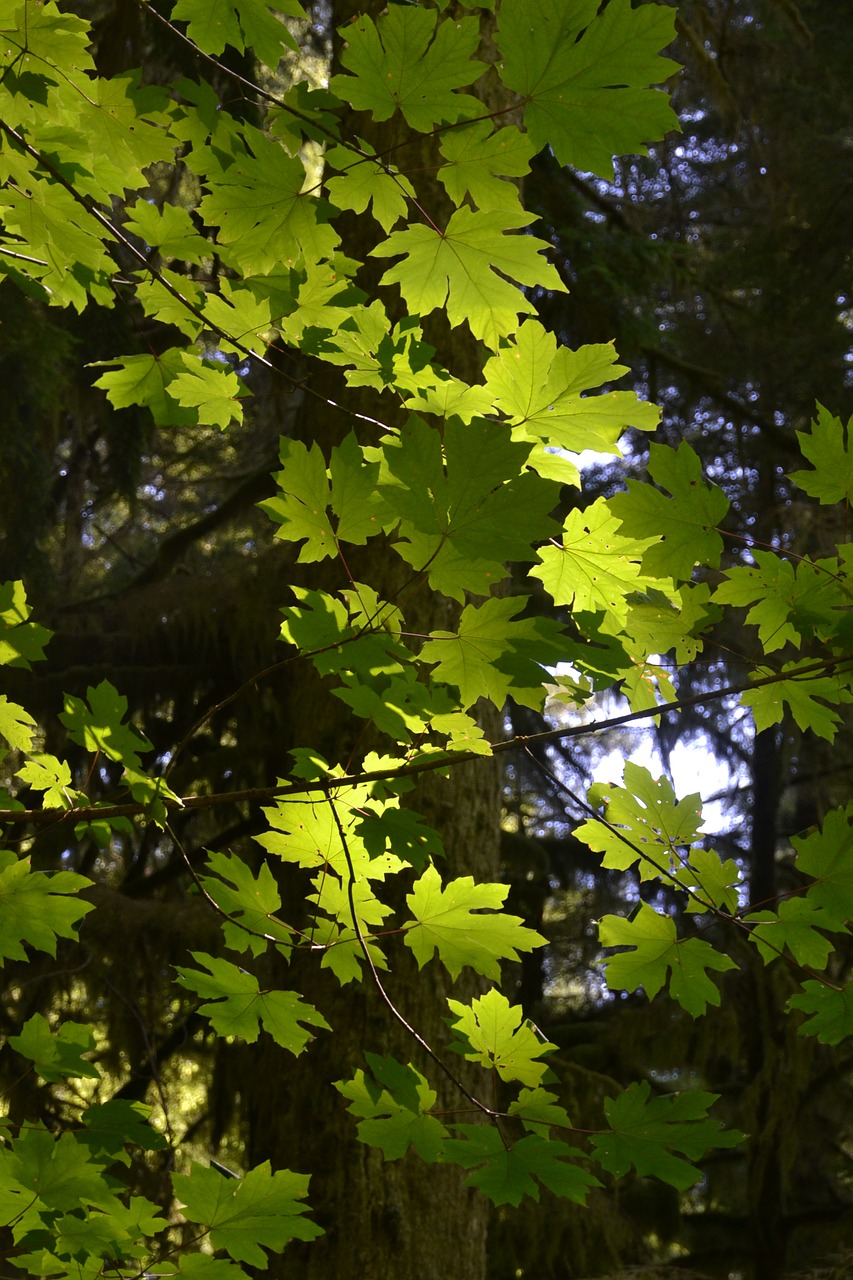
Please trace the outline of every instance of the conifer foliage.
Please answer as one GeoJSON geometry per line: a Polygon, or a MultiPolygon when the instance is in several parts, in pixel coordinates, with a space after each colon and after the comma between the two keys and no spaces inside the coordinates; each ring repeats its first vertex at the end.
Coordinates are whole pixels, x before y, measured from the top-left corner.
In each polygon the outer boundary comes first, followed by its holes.
{"type": "MultiPolygon", "coordinates": [[[[88,22],[63,3],[3,0],[0,62],[0,270],[38,306],[68,308],[130,306],[170,337],[151,351],[115,352],[95,383],[114,407],[143,406],[159,426],[229,425],[242,419],[255,363],[287,350],[343,372],[339,438],[330,446],[283,437],[268,530],[305,563],[338,563],[341,589],[296,589],[282,601],[282,641],[367,725],[378,748],[358,759],[324,759],[308,744],[254,802],[267,818],[257,874],[236,853],[211,852],[196,886],[222,925],[222,954],[197,953],[172,976],[218,1037],[270,1038],[295,1056],[335,1030],[298,989],[264,989],[259,962],[268,951],[307,951],[343,983],[379,983],[405,947],[423,972],[472,970],[493,984],[472,1001],[449,1000],[447,1043],[433,1046],[428,1065],[453,1072],[454,1052],[482,1071],[482,1088],[459,1093],[460,1118],[437,1109],[434,1079],[370,1046],[337,1088],[361,1139],[394,1160],[413,1148],[424,1161],[456,1164],[498,1206],[549,1191],[582,1204],[590,1187],[633,1170],[687,1188],[705,1151],[739,1143],[710,1113],[715,1097],[701,1090],[654,1097],[639,1083],[606,1104],[606,1127],[593,1132],[549,1090],[548,1044],[500,990],[501,964],[544,944],[540,935],[503,909],[507,887],[453,874],[443,862],[441,838],[404,800],[418,775],[484,759],[519,744],[488,740],[476,712],[481,701],[540,709],[555,685],[576,731],[593,732],[592,699],[621,689],[631,719],[676,709],[677,670],[698,657],[723,611],[745,610],[759,660],[740,694],[760,730],[791,714],[799,726],[832,741],[850,691],[852,545],[812,562],[761,547],[747,563],[720,569],[729,506],[688,445],[652,447],[648,479],[557,520],[561,491],[581,483],[571,455],[588,447],[618,455],[625,430],[654,431],[656,408],[611,385],[624,373],[610,345],[563,349],[535,318],[537,293],[563,287],[518,192],[533,155],[549,145],[558,161],[607,177],[615,154],[636,153],[677,124],[661,85],[677,69],[661,52],[673,38],[673,9],[623,0],[502,0],[499,5],[396,4],[362,13],[340,30],[342,71],[324,88],[267,77],[262,121],[230,114],[204,79],[152,85],[137,74],[99,75],[88,22]],[[424,637],[406,627],[407,598],[383,598],[386,573],[364,583],[349,577],[351,547],[376,546],[366,563],[402,562],[407,582],[443,601],[450,624],[424,637]],[[437,334],[465,329],[482,354],[474,381],[436,357],[437,334]],[[274,872],[284,864],[307,871],[312,889],[296,914],[282,899],[274,872]],[[345,229],[353,217],[371,220],[373,271],[348,256],[345,229]],[[154,198],[154,166],[181,166],[180,199],[154,198]],[[490,81],[512,105],[490,112],[490,81]],[[219,269],[199,283],[192,268],[216,259],[219,269]],[[428,202],[436,176],[444,204],[428,202]]],[[[722,999],[718,976],[736,965],[725,940],[745,936],[766,964],[790,963],[800,985],[789,1006],[802,1031],[832,1045],[853,1033],[853,1000],[832,962],[853,913],[853,806],[795,841],[803,890],[748,916],[740,906],[738,866],[703,846],[698,796],[677,797],[667,781],[628,764],[623,785],[594,788],[580,837],[603,861],[682,895],[689,928],[647,900],[628,918],[608,915],[598,924],[610,988],[671,997],[695,1018],[722,999]]],[[[259,1165],[234,1180],[196,1163],[171,1178],[185,1232],[114,1175],[132,1150],[165,1146],[142,1104],[117,1098],[87,1109],[72,1129],[4,1124],[0,1149],[0,1223],[12,1236],[14,1265],[34,1276],[160,1275],[240,1277],[294,1240],[318,1236],[306,1174],[259,1165]]],[[[17,961],[72,937],[92,904],[84,875],[35,868],[28,851],[50,823],[108,834],[131,823],[168,829],[172,812],[218,800],[171,791],[159,756],[130,720],[125,695],[106,680],[55,709],[70,743],[121,770],[121,795],[96,804],[26,706],[0,696],[0,724],[12,785],[0,797],[0,959],[17,961]]],[[[297,0],[177,0],[166,33],[210,65],[228,45],[275,70],[303,13],[297,0]]],[[[12,1043],[43,1082],[93,1078],[91,1027],[33,1016],[12,1043]]],[[[845,427],[821,407],[793,481],[820,503],[850,505],[853,474],[845,427]]],[[[17,581],[0,587],[0,662],[36,667],[50,641],[17,581]]],[[[304,394],[323,399],[323,377],[307,378],[304,394]]]]}

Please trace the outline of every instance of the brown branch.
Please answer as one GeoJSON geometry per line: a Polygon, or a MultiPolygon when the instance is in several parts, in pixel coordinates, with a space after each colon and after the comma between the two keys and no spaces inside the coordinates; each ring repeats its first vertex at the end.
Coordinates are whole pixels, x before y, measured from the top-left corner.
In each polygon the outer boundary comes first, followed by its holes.
{"type": "MultiPolygon", "coordinates": [[[[602,720],[513,737],[490,745],[493,755],[526,748],[534,744],[582,737],[697,706],[760,688],[840,670],[847,663],[853,664],[853,653],[812,662],[797,670],[779,673],[678,699],[649,708],[628,712],[602,720]]],[[[306,782],[189,796],[174,801],[158,797],[169,811],[204,809],[243,803],[255,803],[360,785],[377,781],[388,782],[449,768],[461,763],[489,758],[478,752],[468,750],[455,753],[437,752],[392,769],[359,772],[306,782]]],[[[44,825],[70,821],[79,822],[144,815],[146,806],[135,801],[123,804],[73,808],[65,811],[38,809],[0,810],[0,821],[16,825],[31,824],[44,825]]]]}

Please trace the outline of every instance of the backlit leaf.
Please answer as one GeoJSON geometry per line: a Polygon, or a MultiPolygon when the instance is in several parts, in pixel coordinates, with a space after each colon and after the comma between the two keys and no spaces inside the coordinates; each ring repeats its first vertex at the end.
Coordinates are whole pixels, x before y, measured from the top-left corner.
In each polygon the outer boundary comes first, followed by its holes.
{"type": "Polygon", "coordinates": [[[527,952],[544,943],[544,939],[515,916],[494,913],[503,903],[508,891],[507,886],[496,884],[475,884],[471,877],[461,877],[442,887],[440,876],[434,867],[427,867],[406,900],[415,921],[406,922],[404,940],[413,952],[420,969],[437,953],[454,979],[466,965],[495,981],[500,977],[500,959],[518,960],[518,952],[527,952]]]}

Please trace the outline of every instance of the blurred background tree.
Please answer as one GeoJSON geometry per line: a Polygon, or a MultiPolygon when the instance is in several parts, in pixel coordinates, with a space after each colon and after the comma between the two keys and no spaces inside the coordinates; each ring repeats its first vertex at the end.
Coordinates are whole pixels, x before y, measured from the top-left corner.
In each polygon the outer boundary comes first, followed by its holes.
{"type": "MultiPolygon", "coordinates": [[[[570,345],[613,340],[636,388],[664,407],[661,441],[689,440],[734,503],[733,519],[758,542],[815,553],[833,539],[784,479],[818,398],[846,418],[850,411],[849,211],[853,32],[844,9],[818,0],[689,0],[680,7],[675,100],[684,131],[645,157],[619,162],[611,185],[539,155],[525,198],[540,215],[571,295],[537,299],[547,323],[570,345]]],[[[52,713],[63,690],[79,696],[106,676],[130,699],[133,712],[164,760],[176,752],[171,784],[179,792],[246,788],[275,773],[310,706],[310,689],[281,662],[277,610],[297,575],[256,504],[271,492],[278,436],[325,429],[298,383],[306,371],[271,352],[274,369],[251,372],[253,398],[243,425],[223,434],[174,422],[159,428],[137,410],[114,411],[94,385],[101,359],[168,346],[168,324],[155,326],[125,306],[60,315],[5,284],[0,289],[0,360],[5,412],[0,428],[0,577],[24,577],[40,618],[56,631],[46,669],[13,673],[28,707],[52,713]],[[204,725],[176,751],[187,728],[206,714],[204,725]]],[[[592,921],[638,897],[633,877],[604,872],[572,837],[587,784],[605,767],[615,743],[604,735],[510,762],[505,781],[503,865],[516,909],[550,937],[551,948],[517,975],[526,1009],[560,1050],[561,1089],[571,1110],[593,1116],[616,1082],[701,1083],[725,1095],[729,1121],[752,1135],[745,1150],[718,1155],[700,1186],[684,1196],[638,1179],[615,1199],[601,1192],[583,1212],[553,1201],[493,1216],[488,1276],[567,1280],[654,1260],[706,1274],[772,1280],[841,1247],[851,1236],[851,1053],[796,1041],[783,1019],[785,973],[757,971],[745,951],[724,1009],[694,1026],[669,1006],[604,991],[592,921]]],[[[176,1008],[163,976],[191,948],[214,949],[215,923],[187,889],[206,848],[253,851],[254,818],[238,803],[226,810],[181,816],[174,826],[181,847],[153,829],[100,844],[91,834],[73,843],[61,825],[41,833],[33,852],[43,866],[70,865],[98,880],[110,910],[90,915],[79,946],[8,973],[1,1028],[12,1035],[33,1012],[63,1007],[102,1024],[101,1058],[121,1096],[148,1099],[178,1137],[226,1163],[315,1150],[318,1163],[344,1116],[304,1119],[304,1082],[282,1099],[273,1066],[248,1047],[212,1046],[190,1003],[176,1008]]],[[[829,752],[791,726],[753,738],[746,719],[725,703],[673,717],[636,741],[685,790],[705,790],[715,848],[741,862],[754,905],[791,886],[788,838],[847,794],[851,755],[843,738],[829,752]]],[[[76,6],[96,23],[100,67],[111,72],[141,64],[152,83],[183,74],[209,79],[224,111],[262,119],[264,101],[246,83],[286,88],[287,64],[271,73],[226,50],[224,72],[197,61],[156,21],[156,12],[117,0],[76,6]]],[[[359,1231],[396,1272],[403,1229],[390,1197],[379,1221],[351,1209],[353,1274],[366,1275],[354,1238],[359,1231]]],[[[320,84],[334,53],[332,31],[347,7],[318,5],[295,32],[320,84]]],[[[747,631],[719,636],[703,674],[682,695],[721,686],[753,658],[747,631]]],[[[14,1054],[3,1052],[0,1078],[21,1115],[68,1113],[80,1100],[20,1085],[14,1054]]],[[[151,198],[193,205],[192,181],[179,165],[151,173],[151,198]]],[[[599,458],[585,467],[581,504],[623,485],[626,469],[599,458]]],[[[116,781],[101,761],[93,778],[81,753],[77,783],[105,796],[116,781]]],[[[214,261],[167,264],[205,287],[223,274],[214,261]]],[[[369,1178],[374,1156],[358,1147],[343,1182],[369,1178]]],[[[308,1276],[306,1256],[292,1249],[275,1274],[308,1276]]],[[[157,1161],[137,1172],[156,1199],[157,1161]]],[[[531,728],[530,712],[507,709],[516,730],[531,728]]],[[[646,441],[636,440],[631,463],[642,469],[646,441]]],[[[732,537],[729,556],[750,558],[743,543],[732,537]]],[[[471,821],[489,825],[487,802],[471,821]]],[[[359,1005],[341,1016],[376,1017],[359,1005]]],[[[354,733],[342,719],[329,733],[354,733]]]]}

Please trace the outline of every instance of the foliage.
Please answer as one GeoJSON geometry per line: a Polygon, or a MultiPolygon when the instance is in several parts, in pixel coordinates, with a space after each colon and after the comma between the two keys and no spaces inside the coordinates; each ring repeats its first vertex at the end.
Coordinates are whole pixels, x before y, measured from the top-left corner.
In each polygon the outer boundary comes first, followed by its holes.
{"type": "MultiPolygon", "coordinates": [[[[300,587],[282,604],[289,659],[310,664],[369,730],[377,749],[327,762],[306,743],[286,779],[266,779],[261,870],[215,850],[194,883],[222,923],[222,947],[241,962],[200,951],[175,976],[219,1038],[269,1036],[297,1056],[334,1029],[298,989],[268,989],[264,962],[272,950],[329,968],[340,982],[377,982],[407,946],[420,969],[439,960],[453,979],[466,969],[498,982],[502,965],[544,942],[521,918],[501,912],[507,888],[441,872],[441,838],[401,801],[419,772],[449,770],[516,745],[489,741],[477,721],[478,701],[543,708],[551,666],[570,660],[577,676],[568,698],[585,733],[594,691],[622,691],[635,715],[677,710],[673,679],[699,653],[718,614],[749,607],[757,669],[737,692],[760,730],[792,714],[799,726],[832,740],[850,692],[850,545],[814,562],[756,548],[750,565],[719,569],[729,503],[688,445],[652,447],[648,479],[566,512],[559,504],[579,474],[564,452],[596,447],[618,456],[624,429],[654,430],[657,411],[612,383],[624,372],[607,344],[566,350],[534,318],[538,293],[563,288],[512,182],[547,143],[558,158],[608,176],[613,155],[657,139],[675,120],[658,84],[674,67],[656,55],[672,36],[672,10],[656,5],[541,4],[533,27],[525,0],[504,0],[497,14],[498,61],[488,71],[487,13],[455,21],[438,8],[395,5],[344,28],[343,68],[316,105],[273,97],[263,129],[222,109],[211,88],[186,79],[164,87],[96,72],[87,21],[51,1],[3,9],[1,262],[9,280],[49,307],[127,306],[164,328],[156,351],[114,355],[95,383],[116,407],[140,406],[161,425],[233,428],[242,421],[250,370],[284,348],[340,369],[349,391],[335,444],[282,438],[276,494],[262,505],[299,564],[334,563],[344,587],[300,587]],[[370,294],[344,243],[346,210],[375,222],[373,260],[394,259],[370,294]],[[480,379],[437,357],[444,327],[478,344],[480,379]],[[194,195],[157,203],[150,181],[155,166],[182,166],[194,195]],[[448,621],[422,636],[405,616],[416,590],[448,621]],[[425,149],[452,210],[434,207],[410,147],[425,149]],[[491,112],[468,88],[496,76],[512,108],[491,112]],[[295,906],[280,893],[273,868],[308,877],[309,889],[295,906]],[[217,256],[223,271],[203,289],[188,268],[217,256]],[[400,561],[409,586],[384,599],[387,566],[400,561]],[[369,118],[372,141],[347,134],[351,110],[369,118]],[[347,562],[363,546],[371,580],[355,581],[347,562]],[[303,142],[328,144],[329,180],[303,142]]],[[[708,1114],[715,1096],[702,1089],[651,1098],[647,1082],[606,1101],[604,1123],[591,1133],[547,1090],[549,1045],[496,987],[467,1001],[449,998],[451,1041],[428,1054],[430,1070],[456,1052],[483,1072],[476,1098],[457,1081],[479,1124],[437,1113],[437,1090],[417,1066],[372,1053],[338,1086],[365,1140],[395,1160],[412,1147],[424,1160],[456,1164],[498,1206],[549,1191],[581,1204],[589,1188],[633,1169],[682,1189],[697,1181],[703,1152],[739,1141],[708,1114]]],[[[716,977],[738,964],[725,939],[745,935],[765,964],[791,958],[804,978],[788,1005],[807,1016],[798,1029],[833,1044],[853,1033],[853,1007],[832,960],[852,913],[850,811],[829,813],[821,829],[794,841],[805,884],[772,908],[748,914],[738,905],[739,868],[702,846],[699,805],[633,765],[622,787],[595,788],[580,839],[612,866],[681,896],[692,922],[681,930],[661,900],[599,922],[608,986],[656,996],[663,988],[695,1018],[724,997],[716,977]]],[[[232,1181],[197,1163],[171,1178],[186,1235],[107,1171],[165,1139],[117,1097],[58,1134],[34,1124],[7,1125],[0,1153],[0,1211],[14,1241],[13,1262],[33,1275],[242,1273],[294,1239],[314,1238],[305,1174],[258,1165],[232,1181]]],[[[176,795],[162,777],[167,760],[129,723],[127,698],[107,680],[58,707],[45,742],[28,708],[3,698],[0,714],[14,785],[2,811],[10,846],[64,817],[120,837],[128,820],[165,826],[180,805],[213,805],[216,795],[176,795]],[[71,773],[69,742],[112,779],[119,795],[90,801],[86,780],[71,773]]],[[[0,943],[6,959],[55,950],[91,909],[88,877],[0,854],[0,943]]],[[[178,4],[172,27],[213,59],[229,44],[273,63],[293,36],[264,0],[214,6],[178,4]]],[[[31,1018],[11,1044],[45,1081],[94,1079],[90,1032],[31,1018]]],[[[844,428],[822,408],[793,480],[823,504],[850,501],[844,428]]],[[[0,592],[0,662],[19,669],[39,660],[48,640],[17,581],[0,592]]]]}

